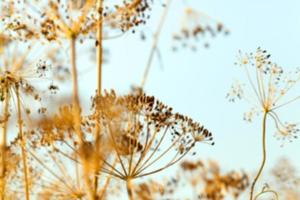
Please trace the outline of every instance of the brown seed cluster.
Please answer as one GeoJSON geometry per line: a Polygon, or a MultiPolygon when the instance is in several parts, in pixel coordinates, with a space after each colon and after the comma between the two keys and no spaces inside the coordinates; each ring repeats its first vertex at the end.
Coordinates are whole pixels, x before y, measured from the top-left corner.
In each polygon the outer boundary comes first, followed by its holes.
{"type": "Polygon", "coordinates": [[[125,170],[127,176],[142,176],[151,173],[144,171],[160,160],[163,164],[164,159],[168,160],[164,166],[156,170],[161,170],[166,167],[176,162],[187,153],[199,142],[204,142],[212,144],[212,136],[210,132],[188,117],[172,112],[172,108],[165,105],[152,96],[148,96],[142,93],[138,93],[122,96],[118,96],[112,91],[102,96],[96,96],[93,100],[93,107],[95,114],[89,117],[94,123],[101,122],[102,131],[101,133],[102,137],[107,138],[111,145],[120,156],[133,157],[126,162],[125,166],[136,166],[131,169],[125,170]],[[158,159],[154,159],[154,155],[158,155],[158,159]],[[163,144],[166,145],[165,150],[163,150],[163,144]],[[168,159],[168,154],[173,159],[168,159]]]}
{"type": "Polygon", "coordinates": [[[105,16],[104,20],[107,25],[114,29],[118,28],[119,29],[123,32],[134,28],[140,25],[144,25],[150,17],[150,16],[151,15],[147,13],[151,10],[151,5],[152,1],[150,0],[135,0],[131,1],[124,1],[123,5],[115,5],[113,11],[110,11],[104,12],[104,16],[105,16]]]}
{"type": "Polygon", "coordinates": [[[209,41],[213,38],[220,34],[227,35],[229,34],[229,31],[225,28],[223,24],[206,15],[191,8],[187,8],[184,13],[182,21],[182,26],[179,31],[173,34],[173,38],[174,44],[172,48],[174,52],[182,48],[192,49],[190,50],[196,51],[198,47],[197,42],[201,42],[206,49],[210,46],[209,41]]]}
{"type": "Polygon", "coordinates": [[[292,88],[296,87],[300,77],[299,69],[289,72],[284,71],[282,67],[271,61],[271,55],[265,50],[259,47],[254,53],[245,53],[239,52],[236,64],[244,70],[250,84],[242,84],[237,81],[232,85],[230,90],[227,95],[228,100],[232,102],[243,99],[255,106],[251,107],[250,110],[244,113],[244,120],[251,122],[255,116],[265,112],[274,122],[276,129],[274,136],[284,144],[286,142],[292,142],[293,140],[298,138],[299,133],[299,129],[296,122],[287,122],[282,120],[279,114],[279,109],[283,108],[299,99],[299,96],[293,97],[289,97],[289,92],[292,88]],[[286,98],[287,95],[290,99],[286,98]]]}

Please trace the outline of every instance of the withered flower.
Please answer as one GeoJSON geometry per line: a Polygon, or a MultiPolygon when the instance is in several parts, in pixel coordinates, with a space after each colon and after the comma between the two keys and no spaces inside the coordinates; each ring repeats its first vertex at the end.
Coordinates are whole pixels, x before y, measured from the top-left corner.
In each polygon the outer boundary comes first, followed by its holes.
{"type": "Polygon", "coordinates": [[[118,160],[120,169],[115,168],[114,173],[115,176],[125,180],[146,176],[160,171],[176,163],[185,155],[199,142],[213,144],[211,133],[198,123],[187,117],[173,112],[171,108],[163,104],[152,96],[148,96],[141,93],[133,94],[122,96],[117,96],[113,91],[105,93],[103,96],[96,96],[93,100],[93,106],[94,112],[99,114],[90,116],[91,120],[99,121],[101,129],[101,135],[102,139],[107,141],[114,150],[118,160]],[[94,119],[95,116],[100,118],[94,119]]]}
{"type": "Polygon", "coordinates": [[[238,62],[236,64],[240,66],[244,69],[249,84],[244,86],[249,88],[243,88],[243,85],[236,84],[231,87],[231,91],[226,95],[229,101],[233,102],[237,99],[243,99],[249,102],[253,106],[250,111],[244,115],[244,119],[251,122],[254,115],[263,114],[262,125],[262,155],[263,157],[261,165],[251,187],[250,196],[250,200],[254,199],[253,198],[254,187],[262,172],[266,161],[266,138],[267,118],[270,117],[273,121],[277,130],[275,136],[282,141],[286,140],[290,142],[294,139],[298,138],[299,130],[297,127],[297,123],[282,122],[277,112],[281,108],[299,99],[300,95],[282,102],[283,98],[287,96],[289,91],[294,88],[300,79],[300,74],[298,69],[294,72],[288,73],[284,73],[284,69],[270,60],[271,55],[267,51],[257,47],[256,53],[244,54],[239,52],[238,62]]]}
{"type": "Polygon", "coordinates": [[[229,35],[229,31],[226,29],[222,23],[209,16],[202,12],[196,10],[192,8],[186,8],[182,17],[180,30],[173,34],[173,39],[174,43],[173,50],[175,51],[181,48],[188,48],[194,51],[198,49],[196,42],[201,40],[205,48],[209,48],[209,41],[219,34],[229,35]]]}

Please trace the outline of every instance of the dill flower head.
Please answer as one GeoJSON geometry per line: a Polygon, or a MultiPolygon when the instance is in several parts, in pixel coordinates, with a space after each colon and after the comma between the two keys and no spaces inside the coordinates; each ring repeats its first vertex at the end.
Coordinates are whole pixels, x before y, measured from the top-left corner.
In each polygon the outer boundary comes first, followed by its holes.
{"type": "Polygon", "coordinates": [[[151,0],[135,0],[131,1],[124,1],[121,4],[112,6],[112,8],[104,11],[104,17],[103,21],[105,25],[106,26],[111,28],[112,29],[118,29],[124,32],[139,26],[139,25],[143,25],[147,22],[150,17],[149,11],[151,10],[151,6],[152,2],[151,0]]]}
{"type": "Polygon", "coordinates": [[[102,96],[96,96],[93,100],[92,108],[95,114],[90,116],[90,120],[100,124],[101,139],[111,146],[117,158],[119,164],[118,168],[114,168],[113,174],[121,179],[136,178],[152,174],[160,171],[176,163],[189,152],[197,143],[202,142],[213,144],[211,133],[198,123],[187,117],[173,112],[171,108],[157,100],[152,96],[148,96],[142,93],[131,94],[123,96],[117,96],[114,91],[107,92],[102,96]]]}
{"type": "Polygon", "coordinates": [[[201,41],[206,49],[208,48],[210,39],[220,34],[228,35],[229,31],[224,27],[223,23],[216,20],[202,12],[200,12],[192,8],[185,8],[181,21],[181,25],[180,30],[173,34],[173,39],[174,43],[173,50],[177,50],[181,48],[188,48],[194,51],[198,50],[196,42],[201,41]]]}
{"type": "Polygon", "coordinates": [[[44,38],[49,41],[58,40],[66,38],[75,37],[79,35],[86,35],[94,26],[96,22],[89,14],[94,6],[95,2],[94,0],[80,1],[71,1],[67,0],[61,1],[50,0],[42,1],[28,0],[30,1],[20,1],[10,4],[8,0],[7,2],[12,8],[12,13],[3,16],[2,21],[6,32],[13,39],[24,41],[44,38]]]}
{"type": "Polygon", "coordinates": [[[245,100],[252,105],[250,111],[244,113],[244,120],[251,122],[254,116],[258,115],[261,113],[266,113],[274,121],[276,128],[275,138],[276,137],[281,140],[286,141],[284,140],[291,141],[298,137],[299,131],[296,123],[282,122],[278,114],[278,110],[299,99],[299,96],[291,97],[290,91],[296,86],[300,78],[300,73],[299,69],[293,72],[285,72],[283,68],[270,60],[271,55],[267,51],[257,47],[256,53],[250,53],[250,54],[239,52],[238,59],[236,65],[240,66],[244,71],[248,81],[247,85],[236,81],[231,87],[230,91],[228,92],[227,97],[230,102],[234,102],[241,99],[245,100]]]}
{"type": "Polygon", "coordinates": [[[143,182],[136,186],[135,190],[136,194],[141,199],[160,199],[164,198],[171,199],[192,199],[215,200],[234,199],[238,199],[247,188],[249,184],[248,175],[244,172],[234,171],[226,172],[222,172],[217,162],[211,161],[206,162],[199,160],[194,161],[183,161],[180,168],[171,176],[160,179],[152,180],[143,182]],[[183,189],[187,191],[191,190],[191,193],[181,193],[183,189]],[[143,192],[141,192],[143,188],[143,192]]]}
{"type": "Polygon", "coordinates": [[[188,154],[195,145],[201,142],[213,144],[211,133],[198,123],[187,117],[173,112],[171,108],[165,105],[151,96],[147,96],[140,91],[127,95],[117,96],[114,91],[110,91],[103,94],[104,95],[92,97],[92,113],[87,116],[81,116],[81,129],[83,141],[79,141],[76,137],[74,126],[74,111],[71,106],[66,105],[60,107],[59,112],[50,117],[46,115],[44,119],[38,121],[38,127],[31,136],[30,141],[30,145],[32,149],[30,153],[44,170],[46,174],[51,172],[51,176],[57,179],[53,184],[66,189],[63,191],[54,191],[52,186],[47,183],[44,192],[50,195],[49,191],[52,191],[52,197],[59,196],[69,196],[73,198],[80,194],[84,196],[87,194],[81,188],[86,183],[79,178],[86,177],[90,180],[96,177],[100,176],[100,172],[124,180],[138,178],[159,172],[175,164],[188,154]],[[69,178],[66,182],[64,176],[70,176],[63,170],[68,166],[70,172],[76,169],[77,166],[83,169],[76,178],[69,178]],[[47,167],[53,161],[62,163],[56,169],[47,167]],[[94,137],[98,126],[100,135],[98,137],[94,137]],[[47,158],[56,159],[46,163],[47,158]],[[78,186],[73,184],[78,181],[78,186]],[[47,154],[41,158],[40,155],[47,154]]]}
{"type": "Polygon", "coordinates": [[[95,38],[95,34],[100,24],[103,26],[104,33],[103,38],[110,38],[110,32],[114,32],[114,30],[125,32],[140,25],[144,25],[150,16],[147,12],[151,9],[151,1],[145,0],[124,1],[115,3],[107,2],[98,3],[101,1],[93,0],[59,0],[61,1],[52,0],[40,1],[30,0],[28,1],[21,1],[11,4],[7,2],[8,6],[12,7],[12,12],[3,16],[2,18],[2,22],[5,28],[5,32],[12,38],[24,41],[43,38],[49,41],[57,41],[61,42],[62,39],[79,38],[82,43],[84,39],[95,38]]]}
{"type": "MultiPolygon", "coordinates": [[[[28,60],[28,55],[31,50],[30,46],[25,52],[24,52],[13,49],[6,47],[7,54],[11,56],[9,58],[5,55],[1,55],[0,68],[0,96],[2,101],[6,98],[13,97],[17,92],[21,94],[19,95],[32,97],[35,101],[41,101],[41,94],[46,92],[42,92],[35,84],[38,79],[48,79],[51,66],[43,59],[33,62],[28,60]]],[[[58,88],[51,80],[47,89],[50,93],[56,93],[58,88]]]]}

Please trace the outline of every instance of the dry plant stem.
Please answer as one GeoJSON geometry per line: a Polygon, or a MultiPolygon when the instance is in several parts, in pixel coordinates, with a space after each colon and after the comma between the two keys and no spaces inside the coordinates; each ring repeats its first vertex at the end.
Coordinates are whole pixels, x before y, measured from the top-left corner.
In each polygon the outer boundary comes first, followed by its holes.
{"type": "Polygon", "coordinates": [[[131,180],[132,181],[129,177],[127,180],[126,178],[126,187],[128,196],[128,200],[134,200],[133,195],[133,188],[131,180]]]}
{"type": "Polygon", "coordinates": [[[250,200],[253,200],[254,190],[256,184],[263,170],[266,160],[266,121],[268,112],[269,111],[265,110],[263,115],[262,130],[262,156],[263,156],[261,164],[258,172],[251,185],[250,194],[250,200]]]}
{"type": "MultiPolygon", "coordinates": [[[[102,35],[103,29],[102,16],[102,12],[99,12],[100,16],[101,16],[98,23],[97,34],[97,55],[96,59],[97,59],[96,63],[97,67],[97,95],[99,95],[101,94],[102,86],[102,70],[103,56],[102,35]]],[[[103,4],[103,0],[98,0],[97,3],[97,5],[98,11],[102,10],[103,4]]]]}
{"type": "Polygon", "coordinates": [[[2,132],[0,144],[1,152],[1,160],[0,177],[1,175],[0,184],[0,189],[1,197],[0,195],[1,200],[4,200],[5,198],[5,180],[6,162],[6,157],[5,159],[6,151],[6,141],[7,127],[8,115],[9,99],[8,94],[9,93],[5,92],[5,96],[4,107],[3,111],[4,111],[3,115],[3,119],[2,132]]]}
{"type": "MultiPolygon", "coordinates": [[[[74,128],[79,140],[79,144],[83,143],[83,138],[80,126],[81,126],[81,115],[79,98],[78,89],[78,79],[76,61],[76,48],[75,44],[76,42],[76,38],[77,37],[73,36],[70,39],[70,58],[71,64],[72,80],[72,84],[73,94],[72,92],[73,97],[74,115],[74,128]]],[[[95,199],[91,187],[89,176],[85,175],[86,172],[84,172],[84,179],[89,199],[91,200],[95,199]]]]}
{"type": "Polygon", "coordinates": [[[21,105],[19,92],[19,88],[20,87],[16,86],[16,90],[17,106],[17,112],[18,122],[19,134],[21,138],[21,150],[23,169],[24,180],[25,194],[25,199],[28,200],[29,200],[29,185],[28,174],[26,153],[25,148],[26,142],[26,138],[23,132],[22,126],[22,122],[21,105]]]}
{"type": "MultiPolygon", "coordinates": [[[[99,198],[100,200],[105,199],[105,196],[106,190],[109,185],[112,175],[112,174],[109,174],[106,178],[105,182],[104,184],[100,190],[99,194],[99,198]]],[[[117,162],[117,158],[116,157],[113,163],[113,167],[115,166],[117,162]]],[[[112,173],[113,171],[113,169],[111,169],[110,172],[112,173]]]]}
{"type": "Polygon", "coordinates": [[[78,135],[81,144],[82,140],[82,134],[80,128],[80,106],[78,90],[78,79],[76,61],[76,47],[75,45],[76,39],[75,37],[71,37],[70,42],[70,60],[71,64],[72,80],[72,87],[73,91],[72,92],[74,108],[75,108],[75,130],[78,135]]]}
{"type": "Polygon", "coordinates": [[[153,40],[149,57],[148,58],[145,70],[143,76],[143,78],[141,84],[141,88],[144,88],[146,82],[151,66],[155,53],[156,49],[157,51],[157,46],[159,41],[159,37],[161,33],[163,26],[166,20],[166,18],[171,2],[171,0],[167,0],[166,5],[166,6],[162,15],[158,26],[156,31],[153,36],[153,40]]]}
{"type": "MultiPolygon", "coordinates": [[[[97,29],[97,34],[96,38],[97,42],[96,50],[97,54],[96,57],[97,81],[97,95],[99,96],[101,95],[102,87],[102,68],[103,58],[102,33],[103,31],[102,14],[103,0],[98,0],[97,3],[97,8],[100,16],[97,29]]],[[[95,140],[96,149],[100,148],[99,147],[100,131],[100,125],[99,121],[97,121],[95,129],[94,142],[95,140]]],[[[94,196],[96,196],[98,187],[98,176],[96,176],[98,173],[98,171],[96,171],[95,170],[93,183],[94,187],[94,196]]],[[[97,113],[97,119],[99,118],[97,113]]]]}
{"type": "Polygon", "coordinates": [[[275,200],[279,200],[279,198],[277,192],[273,190],[265,190],[267,191],[262,191],[255,196],[254,199],[255,200],[257,200],[260,196],[264,194],[269,193],[273,194],[275,196],[275,200]]]}

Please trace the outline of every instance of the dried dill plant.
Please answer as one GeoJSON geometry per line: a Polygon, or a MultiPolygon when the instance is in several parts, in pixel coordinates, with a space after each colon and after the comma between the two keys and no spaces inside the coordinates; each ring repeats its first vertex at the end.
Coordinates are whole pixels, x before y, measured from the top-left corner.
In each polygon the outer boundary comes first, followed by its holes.
{"type": "MultiPolygon", "coordinates": [[[[41,88],[35,86],[34,82],[37,79],[45,78],[46,74],[49,69],[47,63],[41,60],[31,63],[27,56],[31,49],[29,48],[23,53],[19,51],[16,46],[5,46],[3,51],[0,56],[1,61],[0,62],[1,67],[0,70],[0,90],[3,118],[1,123],[2,127],[1,146],[1,198],[5,198],[6,175],[8,168],[6,168],[6,160],[7,160],[5,151],[14,145],[21,149],[22,170],[24,178],[23,179],[23,184],[26,192],[24,192],[26,199],[29,199],[30,181],[29,172],[30,168],[27,163],[26,143],[27,133],[25,128],[30,114],[34,108],[32,101],[38,101],[38,106],[41,105],[41,88]],[[18,129],[17,134],[13,133],[7,134],[13,130],[9,130],[9,122],[13,121],[11,117],[16,121],[18,129]],[[26,105],[26,100],[30,97],[31,103],[31,107],[26,105]],[[11,138],[15,138],[10,144],[7,144],[7,140],[11,140],[11,138]]],[[[51,81],[49,88],[50,92],[54,92],[59,88],[53,85],[51,81]]],[[[37,112],[41,113],[41,108],[39,108],[37,112]]]]}
{"type": "Polygon", "coordinates": [[[226,95],[230,102],[234,102],[238,99],[243,99],[250,103],[253,106],[250,111],[244,114],[244,120],[251,122],[254,116],[261,114],[263,115],[262,124],[262,156],[263,156],[261,164],[256,176],[252,182],[250,194],[250,200],[254,199],[254,191],[256,183],[262,173],[266,160],[266,140],[267,118],[269,118],[274,122],[276,129],[275,137],[283,141],[291,141],[298,138],[299,130],[296,123],[284,122],[284,124],[277,113],[279,109],[288,105],[289,104],[294,102],[300,98],[299,96],[293,97],[291,99],[285,100],[288,94],[297,84],[300,78],[300,72],[297,68],[296,72],[285,73],[282,67],[279,66],[270,60],[270,54],[265,50],[258,48],[255,53],[245,54],[239,52],[238,62],[236,64],[240,66],[245,72],[248,81],[248,85],[243,85],[237,82],[231,86],[231,91],[226,95]]]}
{"type": "Polygon", "coordinates": [[[284,157],[281,158],[280,158],[275,162],[275,166],[271,169],[271,173],[270,173],[272,180],[270,184],[271,185],[275,188],[280,199],[294,200],[299,199],[300,195],[299,189],[300,187],[300,176],[299,172],[291,162],[290,160],[284,157]]]}
{"type": "MultiPolygon", "coordinates": [[[[2,155],[1,181],[12,180],[19,184],[22,191],[18,191],[13,195],[13,186],[4,191],[2,182],[1,190],[2,198],[24,198],[63,199],[103,199],[111,178],[125,181],[127,185],[128,197],[133,200],[131,180],[159,172],[171,166],[180,160],[199,142],[213,144],[211,133],[202,126],[191,119],[177,113],[173,113],[171,108],[163,104],[154,98],[138,92],[130,95],[118,96],[113,92],[102,93],[103,40],[118,37],[114,34],[116,30],[122,34],[128,31],[134,32],[135,28],[146,23],[150,16],[152,1],[148,0],[119,1],[110,5],[108,1],[96,0],[24,0],[17,1],[5,0],[1,2],[1,27],[5,36],[0,38],[1,53],[7,49],[1,47],[11,42],[16,43],[23,43],[34,42],[45,47],[58,43],[61,47],[65,46],[65,42],[69,42],[69,69],[66,70],[64,61],[60,59],[61,49],[44,52],[54,65],[61,66],[50,70],[47,62],[41,61],[33,71],[29,66],[25,56],[13,56],[11,61],[3,62],[4,69],[0,71],[1,84],[0,91],[4,114],[0,119],[3,130],[1,148],[2,155]],[[44,107],[37,109],[39,113],[44,115],[38,117],[36,125],[30,122],[30,109],[22,110],[23,102],[21,95],[28,94],[40,102],[41,94],[29,81],[25,71],[33,72],[37,79],[42,80],[48,71],[54,74],[62,73],[71,74],[72,90],[72,102],[61,106],[56,114],[49,115],[44,107]],[[82,43],[87,39],[95,39],[96,59],[96,95],[93,99],[91,112],[85,117],[82,113],[83,109],[79,100],[78,61],[78,50],[77,41],[82,43]],[[6,151],[12,147],[21,148],[21,155],[18,159],[16,178],[11,178],[5,174],[5,169],[9,162],[6,151]],[[14,138],[8,147],[5,140],[9,120],[17,118],[18,137],[14,138]],[[17,101],[17,116],[11,115],[9,108],[13,95],[17,101]]],[[[148,63],[150,63],[157,48],[158,36],[155,36],[148,63]]],[[[165,9],[158,27],[157,32],[161,32],[167,9],[165,9]]],[[[55,93],[58,87],[52,84],[48,88],[51,92],[55,93]]]]}
{"type": "Polygon", "coordinates": [[[234,199],[238,199],[242,193],[246,190],[249,184],[248,175],[244,172],[232,171],[223,173],[217,163],[212,161],[204,162],[199,160],[197,161],[183,161],[180,166],[180,169],[176,171],[176,175],[166,178],[166,180],[158,181],[151,180],[140,184],[136,186],[135,191],[139,199],[148,200],[161,199],[159,198],[168,196],[168,199],[196,199],[219,200],[223,200],[229,198],[234,199]],[[191,192],[180,194],[182,187],[187,191],[190,190],[191,192]]]}
{"type": "Polygon", "coordinates": [[[223,23],[216,20],[202,12],[196,10],[192,8],[186,8],[181,19],[182,23],[179,31],[175,32],[173,35],[173,42],[174,40],[173,50],[175,51],[181,48],[187,48],[195,51],[197,50],[197,46],[196,42],[203,40],[202,42],[205,48],[209,48],[209,38],[213,38],[220,34],[229,35],[229,30],[224,27],[223,23]]]}
{"type": "Polygon", "coordinates": [[[212,136],[210,132],[198,123],[187,117],[177,113],[173,113],[171,108],[163,104],[152,96],[147,96],[140,92],[129,95],[121,96],[117,96],[113,91],[102,96],[96,96],[93,100],[93,109],[96,114],[90,116],[91,122],[95,121],[100,123],[100,131],[101,129],[100,140],[106,141],[114,153],[117,160],[117,165],[113,168],[111,163],[103,162],[104,166],[103,170],[116,177],[126,181],[128,194],[131,200],[133,198],[131,182],[134,179],[150,175],[163,170],[173,165],[182,159],[197,143],[202,142],[212,144],[212,136]]]}
{"type": "Polygon", "coordinates": [[[36,152],[30,151],[30,154],[38,161],[40,166],[54,179],[50,182],[42,178],[44,183],[44,187],[40,194],[54,198],[60,197],[63,199],[74,199],[89,196],[88,192],[83,189],[85,183],[82,179],[83,175],[91,183],[96,176],[101,179],[105,173],[109,175],[101,182],[94,183],[93,189],[95,194],[99,198],[105,196],[105,190],[108,186],[110,178],[115,178],[126,182],[129,198],[133,199],[133,188],[131,180],[157,173],[173,165],[179,161],[199,142],[213,144],[211,133],[189,118],[173,112],[171,108],[164,105],[153,97],[138,92],[128,95],[118,96],[112,91],[101,96],[97,96],[93,98],[92,110],[94,114],[82,118],[81,123],[81,128],[85,141],[81,143],[77,143],[74,124],[74,110],[69,106],[62,106],[57,114],[49,118],[45,118],[38,122],[39,129],[31,136],[31,146],[36,152]],[[46,153],[44,157],[52,158],[47,161],[40,156],[46,148],[46,153]],[[100,132],[99,137],[94,137],[96,127],[98,127],[100,132]],[[51,162],[55,165],[50,168],[51,162]],[[68,164],[76,166],[71,168],[68,164]],[[57,187],[62,189],[56,191],[57,187]],[[82,167],[82,171],[77,169],[82,167]]]}
{"type": "Polygon", "coordinates": [[[299,191],[300,183],[300,178],[299,173],[295,167],[291,162],[290,160],[285,157],[280,157],[275,163],[275,164],[270,171],[263,188],[262,189],[262,190],[253,198],[258,200],[261,199],[272,199],[277,200],[281,199],[290,200],[295,200],[299,199],[300,195],[299,191]]]}

